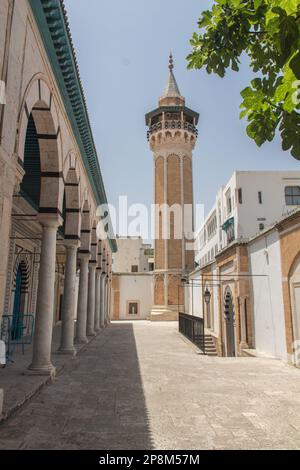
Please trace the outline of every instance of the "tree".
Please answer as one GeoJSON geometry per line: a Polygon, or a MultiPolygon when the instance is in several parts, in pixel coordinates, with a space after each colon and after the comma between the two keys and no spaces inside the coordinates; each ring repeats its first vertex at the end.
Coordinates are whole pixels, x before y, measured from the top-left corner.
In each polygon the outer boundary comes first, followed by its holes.
{"type": "Polygon", "coordinates": [[[206,71],[224,77],[226,69],[230,68],[235,71],[239,71],[240,59],[243,53],[249,55],[251,68],[258,75],[251,82],[249,86],[242,91],[241,118],[247,118],[248,122],[247,133],[260,146],[267,141],[272,141],[278,129],[281,135],[283,150],[290,150],[293,157],[300,160],[300,0],[215,0],[211,10],[202,12],[198,25],[201,30],[199,34],[194,33],[191,40],[192,52],[187,56],[189,69],[200,69],[206,66],[206,71]]]}

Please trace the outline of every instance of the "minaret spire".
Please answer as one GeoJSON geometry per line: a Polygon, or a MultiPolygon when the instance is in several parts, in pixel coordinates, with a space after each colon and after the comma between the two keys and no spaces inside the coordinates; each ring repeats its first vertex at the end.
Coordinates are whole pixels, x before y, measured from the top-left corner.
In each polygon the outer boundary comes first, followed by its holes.
{"type": "Polygon", "coordinates": [[[185,106],[185,101],[184,97],[182,97],[173,72],[174,68],[174,62],[172,52],[170,52],[168,69],[169,67],[169,75],[167,85],[164,93],[159,102],[160,106],[180,105],[185,106]]]}
{"type": "Polygon", "coordinates": [[[169,69],[171,73],[174,67],[173,57],[172,52],[170,52],[169,61],[169,69]]]}

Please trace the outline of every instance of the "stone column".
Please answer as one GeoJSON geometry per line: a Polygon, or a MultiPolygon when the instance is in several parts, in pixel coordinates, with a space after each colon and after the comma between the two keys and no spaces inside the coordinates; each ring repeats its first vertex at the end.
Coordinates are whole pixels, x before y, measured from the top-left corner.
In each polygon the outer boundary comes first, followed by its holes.
{"type": "Polygon", "coordinates": [[[88,274],[90,254],[79,253],[78,257],[80,261],[80,275],[79,286],[78,303],[77,320],[76,343],[80,344],[84,344],[88,342],[86,334],[87,326],[87,312],[88,290],[88,274]]]}
{"type": "Polygon", "coordinates": [[[108,312],[107,316],[108,320],[108,324],[112,323],[111,322],[111,280],[109,277],[108,284],[108,312]]]}
{"type": "Polygon", "coordinates": [[[94,326],[95,324],[95,281],[96,267],[96,263],[94,262],[90,262],[89,269],[89,280],[88,297],[88,301],[87,324],[87,336],[95,336],[94,326]]]}
{"type": "Polygon", "coordinates": [[[66,253],[66,262],[64,282],[64,289],[62,309],[62,320],[61,343],[58,353],[62,354],[76,355],[76,351],[74,347],[74,332],[75,310],[76,275],[77,255],[77,251],[79,244],[78,240],[77,242],[65,241],[66,253]]]}
{"type": "Polygon", "coordinates": [[[105,274],[102,274],[101,277],[101,307],[100,314],[101,312],[100,319],[100,324],[101,328],[104,328],[105,326],[105,274]]]}
{"type": "Polygon", "coordinates": [[[242,349],[246,349],[249,347],[247,343],[246,323],[247,319],[246,320],[245,303],[246,299],[242,297],[241,299],[240,297],[240,316],[239,320],[241,324],[240,327],[241,333],[241,337],[240,348],[242,349]]]}
{"type": "Polygon", "coordinates": [[[105,326],[109,325],[108,324],[108,279],[106,275],[105,280],[105,326]]]}
{"type": "Polygon", "coordinates": [[[33,356],[31,365],[29,367],[29,372],[38,375],[55,375],[55,368],[51,362],[51,350],[53,323],[54,301],[55,276],[56,258],[56,240],[57,230],[60,224],[58,218],[52,219],[41,213],[39,220],[42,226],[42,239],[40,261],[39,278],[35,326],[33,345],[33,356]]]}
{"type": "Polygon", "coordinates": [[[95,325],[94,323],[95,332],[99,332],[101,328],[100,325],[101,305],[101,291],[100,293],[101,287],[101,270],[100,272],[98,268],[96,274],[96,290],[95,299],[96,297],[95,304],[95,325]]]}

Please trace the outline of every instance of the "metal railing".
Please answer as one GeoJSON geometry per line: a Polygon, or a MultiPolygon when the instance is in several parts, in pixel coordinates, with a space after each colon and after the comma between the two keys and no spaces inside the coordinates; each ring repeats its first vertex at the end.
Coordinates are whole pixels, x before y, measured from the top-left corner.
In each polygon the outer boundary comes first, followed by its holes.
{"type": "Polygon", "coordinates": [[[22,315],[21,317],[17,318],[12,315],[5,315],[1,317],[0,330],[0,339],[5,342],[6,346],[7,362],[9,363],[13,362],[13,355],[15,350],[18,345],[20,345],[22,349],[23,356],[25,352],[25,346],[32,344],[34,328],[34,315],[22,315]]]}
{"type": "Polygon", "coordinates": [[[196,127],[192,124],[185,121],[177,120],[164,120],[166,121],[161,121],[155,124],[152,124],[149,129],[148,133],[148,137],[153,133],[160,131],[164,129],[169,130],[175,129],[179,129],[186,130],[195,134],[198,136],[198,131],[196,127]]]}
{"type": "Polygon", "coordinates": [[[189,315],[185,313],[179,313],[179,332],[182,334],[192,342],[205,354],[205,336],[204,323],[204,319],[199,317],[189,315]]]}

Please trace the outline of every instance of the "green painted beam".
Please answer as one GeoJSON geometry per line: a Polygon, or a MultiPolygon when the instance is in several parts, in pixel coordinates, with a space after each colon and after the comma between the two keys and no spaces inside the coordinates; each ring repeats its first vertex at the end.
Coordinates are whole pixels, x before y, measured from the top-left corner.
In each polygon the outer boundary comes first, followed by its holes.
{"type": "MultiPolygon", "coordinates": [[[[81,83],[77,64],[74,52],[63,2],[59,0],[29,0],[30,5],[42,38],[46,52],[54,74],[75,136],[79,147],[90,182],[94,194],[98,205],[107,204],[107,199],[100,167],[85,100],[83,89],[81,83]]],[[[109,239],[110,246],[113,252],[117,252],[117,244],[115,238],[109,239]]]]}

